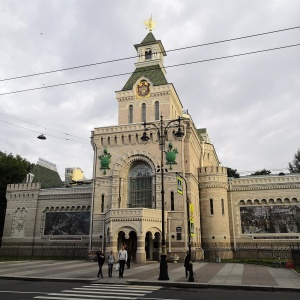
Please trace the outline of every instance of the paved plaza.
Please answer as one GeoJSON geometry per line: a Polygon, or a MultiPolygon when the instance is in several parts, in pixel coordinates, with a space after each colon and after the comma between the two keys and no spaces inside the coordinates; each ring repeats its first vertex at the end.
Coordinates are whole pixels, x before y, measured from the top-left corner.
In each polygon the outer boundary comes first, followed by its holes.
{"type": "Polygon", "coordinates": [[[168,270],[169,280],[158,280],[159,274],[159,262],[154,262],[143,264],[131,264],[131,269],[125,269],[123,278],[118,278],[118,272],[114,269],[112,278],[108,277],[107,265],[103,265],[103,279],[97,278],[98,265],[97,262],[91,261],[72,260],[64,261],[49,261],[42,260],[38,261],[18,261],[0,262],[0,278],[35,280],[53,280],[66,281],[70,280],[74,281],[106,283],[155,285],[166,286],[184,286],[206,288],[212,287],[217,288],[229,288],[265,290],[272,290],[284,289],[300,291],[300,275],[293,270],[282,268],[275,268],[257,265],[252,265],[233,263],[217,263],[197,262],[193,263],[194,277],[194,282],[190,282],[185,276],[184,268],[182,263],[168,263],[168,270]]]}

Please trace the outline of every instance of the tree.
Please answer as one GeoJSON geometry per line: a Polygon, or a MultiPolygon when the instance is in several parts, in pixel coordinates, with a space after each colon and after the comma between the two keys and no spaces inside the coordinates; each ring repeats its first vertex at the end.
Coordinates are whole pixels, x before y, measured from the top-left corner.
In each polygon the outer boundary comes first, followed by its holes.
{"type": "Polygon", "coordinates": [[[34,165],[29,162],[25,159],[18,155],[14,156],[11,154],[7,154],[0,151],[0,241],[1,241],[4,225],[5,214],[7,201],[6,196],[6,190],[7,184],[21,183],[34,165]]]}
{"type": "Polygon", "coordinates": [[[294,159],[292,163],[290,161],[289,163],[289,167],[288,167],[290,172],[293,173],[300,173],[300,149],[298,149],[298,150],[294,155],[294,159]]]}
{"type": "Polygon", "coordinates": [[[240,174],[237,173],[237,169],[232,169],[228,167],[227,168],[227,173],[228,177],[240,178],[240,174]]]}
{"type": "Polygon", "coordinates": [[[256,171],[255,173],[251,174],[251,176],[260,175],[267,175],[271,174],[271,171],[269,170],[264,169],[260,171],[256,171]]]}

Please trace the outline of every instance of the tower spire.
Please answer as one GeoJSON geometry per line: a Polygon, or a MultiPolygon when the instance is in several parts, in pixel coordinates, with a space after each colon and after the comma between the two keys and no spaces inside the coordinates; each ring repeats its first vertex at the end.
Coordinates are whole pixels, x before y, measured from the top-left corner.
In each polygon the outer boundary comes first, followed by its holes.
{"type": "Polygon", "coordinates": [[[149,20],[145,20],[144,23],[146,27],[146,29],[148,29],[150,33],[151,31],[155,29],[156,21],[155,23],[152,19],[152,13],[151,16],[149,20]]]}

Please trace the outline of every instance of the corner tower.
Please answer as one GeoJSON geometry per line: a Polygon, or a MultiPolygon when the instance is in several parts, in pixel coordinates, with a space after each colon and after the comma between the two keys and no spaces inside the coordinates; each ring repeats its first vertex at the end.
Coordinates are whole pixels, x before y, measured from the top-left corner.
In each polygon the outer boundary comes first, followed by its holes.
{"type": "Polygon", "coordinates": [[[208,253],[209,257],[204,257],[209,259],[218,261],[219,258],[232,258],[231,241],[230,236],[229,211],[227,197],[228,184],[227,177],[227,169],[224,167],[216,167],[210,166],[208,167],[203,167],[199,169],[200,206],[201,214],[200,216],[202,232],[202,246],[205,253],[208,253]]]}

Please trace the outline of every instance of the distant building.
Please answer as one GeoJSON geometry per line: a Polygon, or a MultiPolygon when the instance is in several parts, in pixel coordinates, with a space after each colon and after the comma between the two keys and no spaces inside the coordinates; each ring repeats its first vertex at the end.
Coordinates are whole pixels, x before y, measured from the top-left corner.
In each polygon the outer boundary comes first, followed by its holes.
{"type": "Polygon", "coordinates": [[[84,173],[81,169],[77,167],[72,167],[74,168],[65,168],[65,185],[71,184],[73,180],[74,181],[84,181],[85,179],[84,173]]]}

